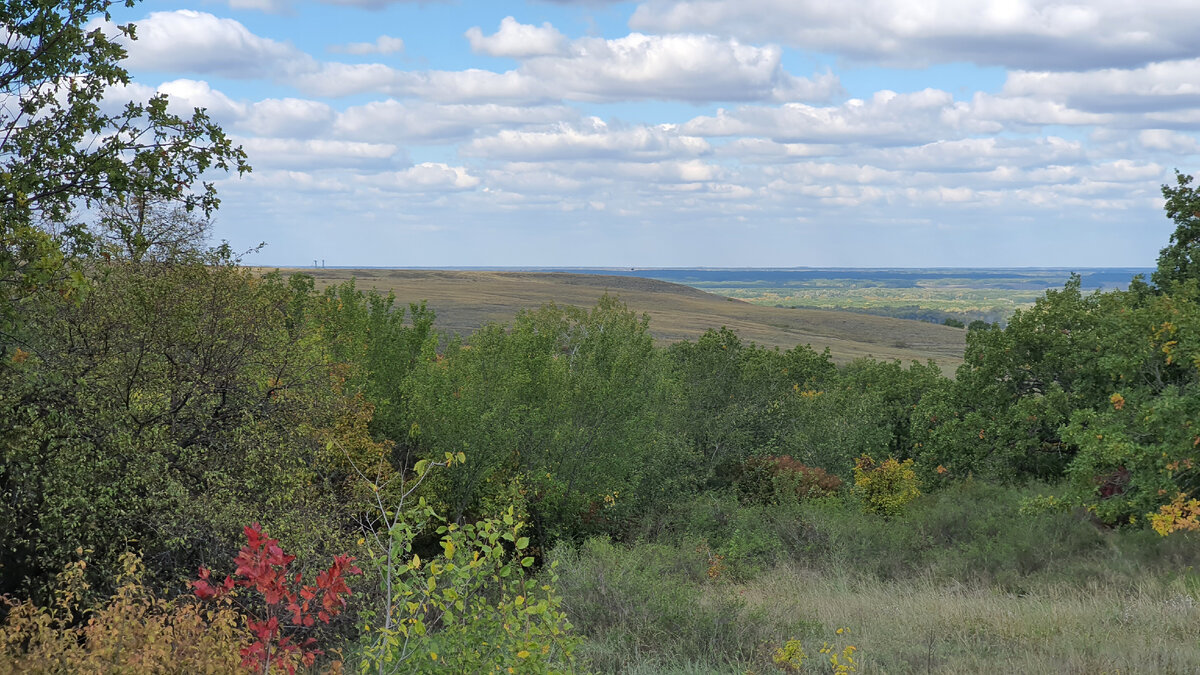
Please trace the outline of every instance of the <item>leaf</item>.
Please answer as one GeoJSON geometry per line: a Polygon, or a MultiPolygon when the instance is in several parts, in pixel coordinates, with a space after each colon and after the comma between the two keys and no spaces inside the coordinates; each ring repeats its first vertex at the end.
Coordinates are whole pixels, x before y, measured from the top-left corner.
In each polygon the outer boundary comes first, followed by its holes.
{"type": "Polygon", "coordinates": [[[522,537],[517,540],[515,545],[518,550],[522,550],[528,547],[530,541],[528,537],[522,537]]]}
{"type": "Polygon", "coordinates": [[[522,567],[529,567],[533,565],[534,561],[534,557],[526,557],[521,560],[522,567]]]}

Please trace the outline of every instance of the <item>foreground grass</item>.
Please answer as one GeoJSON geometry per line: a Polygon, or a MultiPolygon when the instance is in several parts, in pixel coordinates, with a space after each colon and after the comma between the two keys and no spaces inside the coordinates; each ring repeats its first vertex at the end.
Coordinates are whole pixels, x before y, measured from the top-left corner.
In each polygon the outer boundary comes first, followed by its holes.
{"type": "Polygon", "coordinates": [[[831,626],[847,626],[859,653],[862,672],[933,673],[1191,673],[1200,671],[1200,604],[1181,584],[1149,580],[1134,586],[1055,585],[1018,595],[984,585],[948,583],[929,579],[885,582],[875,578],[817,572],[784,565],[735,591],[745,599],[749,611],[758,614],[770,625],[785,626],[800,615],[826,633],[831,626]]]}
{"type": "Polygon", "coordinates": [[[554,551],[562,572],[561,590],[572,621],[587,639],[579,654],[598,672],[669,673],[778,673],[773,655],[787,640],[801,640],[807,655],[802,672],[831,672],[829,656],[819,650],[828,643],[836,654],[853,644],[859,673],[1200,673],[1200,578],[1192,572],[1200,553],[1195,538],[1158,539],[1143,532],[1106,532],[1069,513],[1020,515],[1020,500],[1036,491],[966,484],[925,498],[900,519],[885,521],[859,513],[849,501],[785,507],[751,507],[708,497],[653,518],[639,542],[624,544],[596,539],[554,551]]]}

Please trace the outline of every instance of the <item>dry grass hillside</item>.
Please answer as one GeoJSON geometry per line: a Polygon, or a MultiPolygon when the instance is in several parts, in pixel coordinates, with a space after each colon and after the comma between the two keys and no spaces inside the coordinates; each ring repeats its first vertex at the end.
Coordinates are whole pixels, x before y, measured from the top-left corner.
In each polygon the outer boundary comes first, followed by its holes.
{"type": "Polygon", "coordinates": [[[437,325],[444,331],[466,335],[487,322],[508,322],[522,309],[535,308],[550,302],[588,307],[605,293],[617,296],[633,310],[649,314],[652,334],[662,343],[696,338],[709,328],[727,326],[749,342],[786,348],[805,343],[820,351],[828,346],[835,361],[843,363],[865,355],[884,360],[899,359],[904,361],[934,359],[949,376],[962,362],[966,331],[928,323],[835,311],[764,307],[707,293],[687,286],[642,278],[558,273],[368,269],[294,270],[313,275],[321,287],[355,277],[359,288],[393,292],[401,303],[426,300],[437,315],[437,325]]]}

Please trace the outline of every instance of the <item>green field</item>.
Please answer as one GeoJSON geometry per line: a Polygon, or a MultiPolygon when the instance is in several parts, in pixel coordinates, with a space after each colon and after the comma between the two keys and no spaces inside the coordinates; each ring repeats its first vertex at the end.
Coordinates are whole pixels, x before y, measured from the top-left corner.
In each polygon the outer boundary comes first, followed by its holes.
{"type": "Polygon", "coordinates": [[[924,320],[954,318],[964,321],[981,320],[989,322],[1004,322],[1015,310],[1029,307],[1044,291],[1017,289],[987,289],[947,286],[921,286],[905,288],[866,286],[851,282],[840,284],[833,280],[826,284],[816,284],[807,288],[754,288],[711,286],[706,288],[709,292],[739,299],[758,305],[793,308],[814,308],[862,311],[868,313],[924,320]]]}
{"type": "MultiPolygon", "coordinates": [[[[949,318],[968,323],[975,320],[1004,323],[1016,310],[1029,307],[1048,289],[1061,288],[1073,270],[1063,269],[1030,270],[1018,269],[958,270],[916,269],[894,270],[831,270],[826,270],[703,272],[682,276],[674,272],[646,271],[650,277],[668,279],[719,295],[736,298],[758,305],[788,308],[811,308],[845,310],[939,323],[949,318]]],[[[1104,290],[1123,287],[1134,275],[1148,270],[1131,269],[1084,269],[1080,272],[1085,290],[1104,290]]]]}

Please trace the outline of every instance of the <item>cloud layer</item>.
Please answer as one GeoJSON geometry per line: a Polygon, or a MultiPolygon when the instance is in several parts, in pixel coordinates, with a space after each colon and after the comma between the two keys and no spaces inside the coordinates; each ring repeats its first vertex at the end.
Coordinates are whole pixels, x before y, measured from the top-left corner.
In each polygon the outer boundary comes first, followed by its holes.
{"type": "Polygon", "coordinates": [[[628,11],[613,2],[556,0],[549,4],[578,22],[550,21],[527,9],[500,18],[463,6],[375,0],[325,0],[319,14],[354,23],[335,44],[288,32],[286,26],[319,21],[313,5],[274,0],[230,0],[228,17],[188,6],[141,16],[129,63],[139,83],[114,91],[114,100],[167,92],[177,110],[205,107],[246,149],[256,170],[247,180],[219,179],[225,205],[217,232],[234,239],[273,241],[272,260],[306,260],[315,246],[348,264],[975,265],[1149,264],[1167,236],[1156,186],[1200,158],[1200,41],[1200,15],[1177,0],[1141,5],[1109,1],[891,0],[833,4],[811,0],[649,0],[628,11]],[[440,16],[446,53],[432,51],[420,25],[386,19],[401,10],[440,16]],[[928,63],[957,74],[963,85],[912,85],[928,63]],[[578,28],[595,15],[624,11],[628,29],[603,31],[578,28]],[[973,88],[971,64],[1003,67],[1002,85],[973,88]],[[862,72],[895,74],[898,85],[863,88],[862,72]],[[287,21],[242,23],[253,12],[291,13],[287,21]]]}

